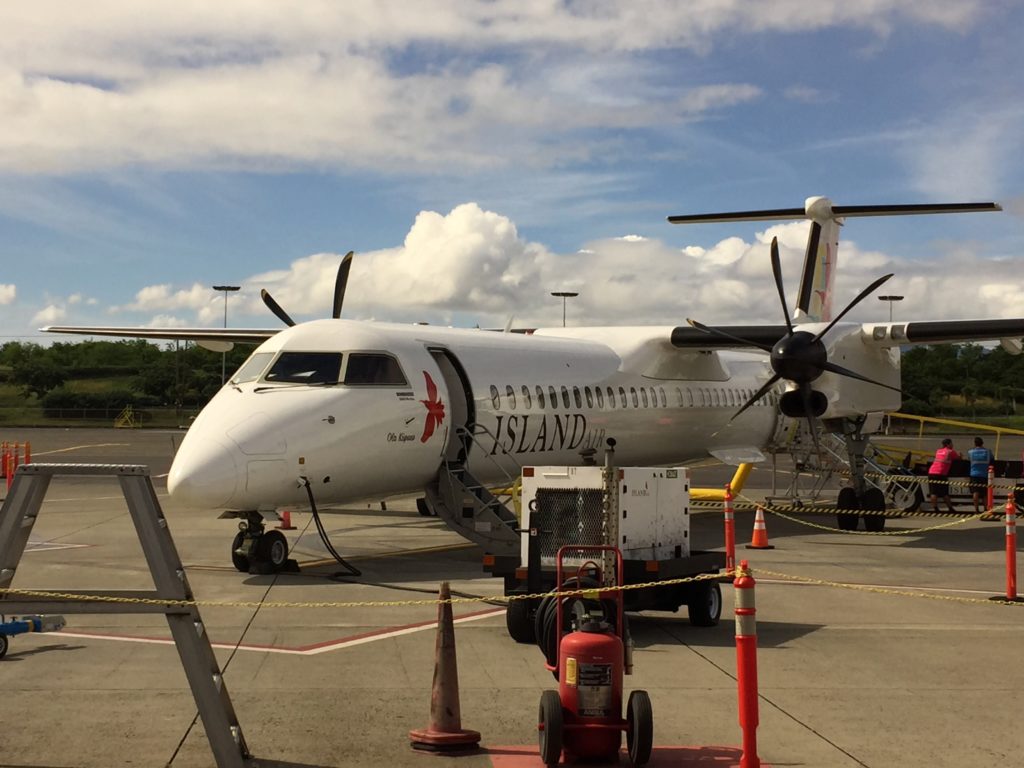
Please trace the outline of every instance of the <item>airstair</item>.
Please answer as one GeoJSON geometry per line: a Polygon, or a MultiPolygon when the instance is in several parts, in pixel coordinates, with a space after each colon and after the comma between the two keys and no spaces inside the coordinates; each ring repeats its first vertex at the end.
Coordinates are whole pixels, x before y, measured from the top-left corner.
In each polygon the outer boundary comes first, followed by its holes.
{"type": "MultiPolygon", "coordinates": [[[[472,475],[467,466],[464,450],[459,460],[443,462],[436,482],[426,489],[427,504],[448,526],[467,539],[482,546],[488,553],[506,555],[519,553],[520,547],[519,521],[514,511],[472,475]]],[[[468,445],[475,442],[477,435],[487,434],[485,426],[478,425],[471,431],[460,427],[458,437],[468,445]]],[[[499,463],[495,462],[511,485],[515,480],[499,463]]]]}

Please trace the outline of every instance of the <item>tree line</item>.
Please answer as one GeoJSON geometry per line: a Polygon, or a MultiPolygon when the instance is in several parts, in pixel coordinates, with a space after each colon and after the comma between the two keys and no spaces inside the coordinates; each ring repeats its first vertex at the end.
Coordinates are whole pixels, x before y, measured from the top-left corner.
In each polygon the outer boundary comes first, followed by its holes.
{"type": "MultiPolygon", "coordinates": [[[[11,341],[0,346],[0,383],[13,385],[24,400],[50,408],[166,407],[197,408],[205,404],[221,387],[221,355],[189,343],[158,345],[144,340],[106,341],[57,342],[49,346],[11,341]]],[[[1024,399],[1024,355],[1010,355],[1000,346],[988,348],[973,344],[912,347],[902,354],[902,385],[905,395],[901,411],[929,416],[991,416],[1016,414],[1017,399],[1024,399]]],[[[226,368],[229,377],[251,353],[252,347],[240,344],[226,355],[226,368]]]]}

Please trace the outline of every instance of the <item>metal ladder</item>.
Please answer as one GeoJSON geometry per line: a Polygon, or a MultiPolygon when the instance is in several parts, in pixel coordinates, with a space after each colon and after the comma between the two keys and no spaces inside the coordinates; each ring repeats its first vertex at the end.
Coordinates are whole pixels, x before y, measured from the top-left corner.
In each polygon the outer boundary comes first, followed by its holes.
{"type": "Polygon", "coordinates": [[[12,485],[0,510],[0,589],[0,607],[6,613],[46,614],[51,613],[125,614],[163,613],[166,617],[208,738],[218,768],[244,768],[251,757],[198,609],[155,492],[146,466],[91,464],[29,464],[18,468],[12,485]],[[55,594],[81,596],[81,599],[41,596],[23,600],[8,592],[52,478],[60,475],[117,476],[153,579],[156,590],[97,590],[89,591],[61,590],[55,594]],[[98,598],[123,598],[128,602],[105,602],[98,598]]]}

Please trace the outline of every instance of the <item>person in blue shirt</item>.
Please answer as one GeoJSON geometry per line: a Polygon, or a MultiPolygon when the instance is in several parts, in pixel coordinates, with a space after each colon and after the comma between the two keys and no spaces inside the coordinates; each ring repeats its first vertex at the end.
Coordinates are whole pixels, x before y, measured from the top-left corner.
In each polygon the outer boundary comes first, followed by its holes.
{"type": "Polygon", "coordinates": [[[992,451],[985,447],[981,437],[974,437],[974,447],[967,451],[967,457],[970,463],[970,486],[973,493],[973,501],[976,514],[981,512],[980,505],[981,493],[986,492],[987,486],[988,467],[993,463],[994,459],[992,451]]]}

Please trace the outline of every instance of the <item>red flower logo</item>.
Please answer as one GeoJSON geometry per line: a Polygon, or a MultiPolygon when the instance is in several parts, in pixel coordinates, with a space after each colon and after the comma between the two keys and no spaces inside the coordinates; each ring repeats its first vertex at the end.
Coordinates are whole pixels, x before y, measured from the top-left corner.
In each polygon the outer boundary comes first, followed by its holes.
{"type": "Polygon", "coordinates": [[[436,384],[427,372],[423,371],[426,383],[427,391],[427,399],[419,401],[426,407],[427,411],[423,434],[421,437],[421,442],[425,442],[432,437],[436,428],[443,422],[445,414],[445,408],[443,403],[438,397],[438,392],[436,384]]]}

